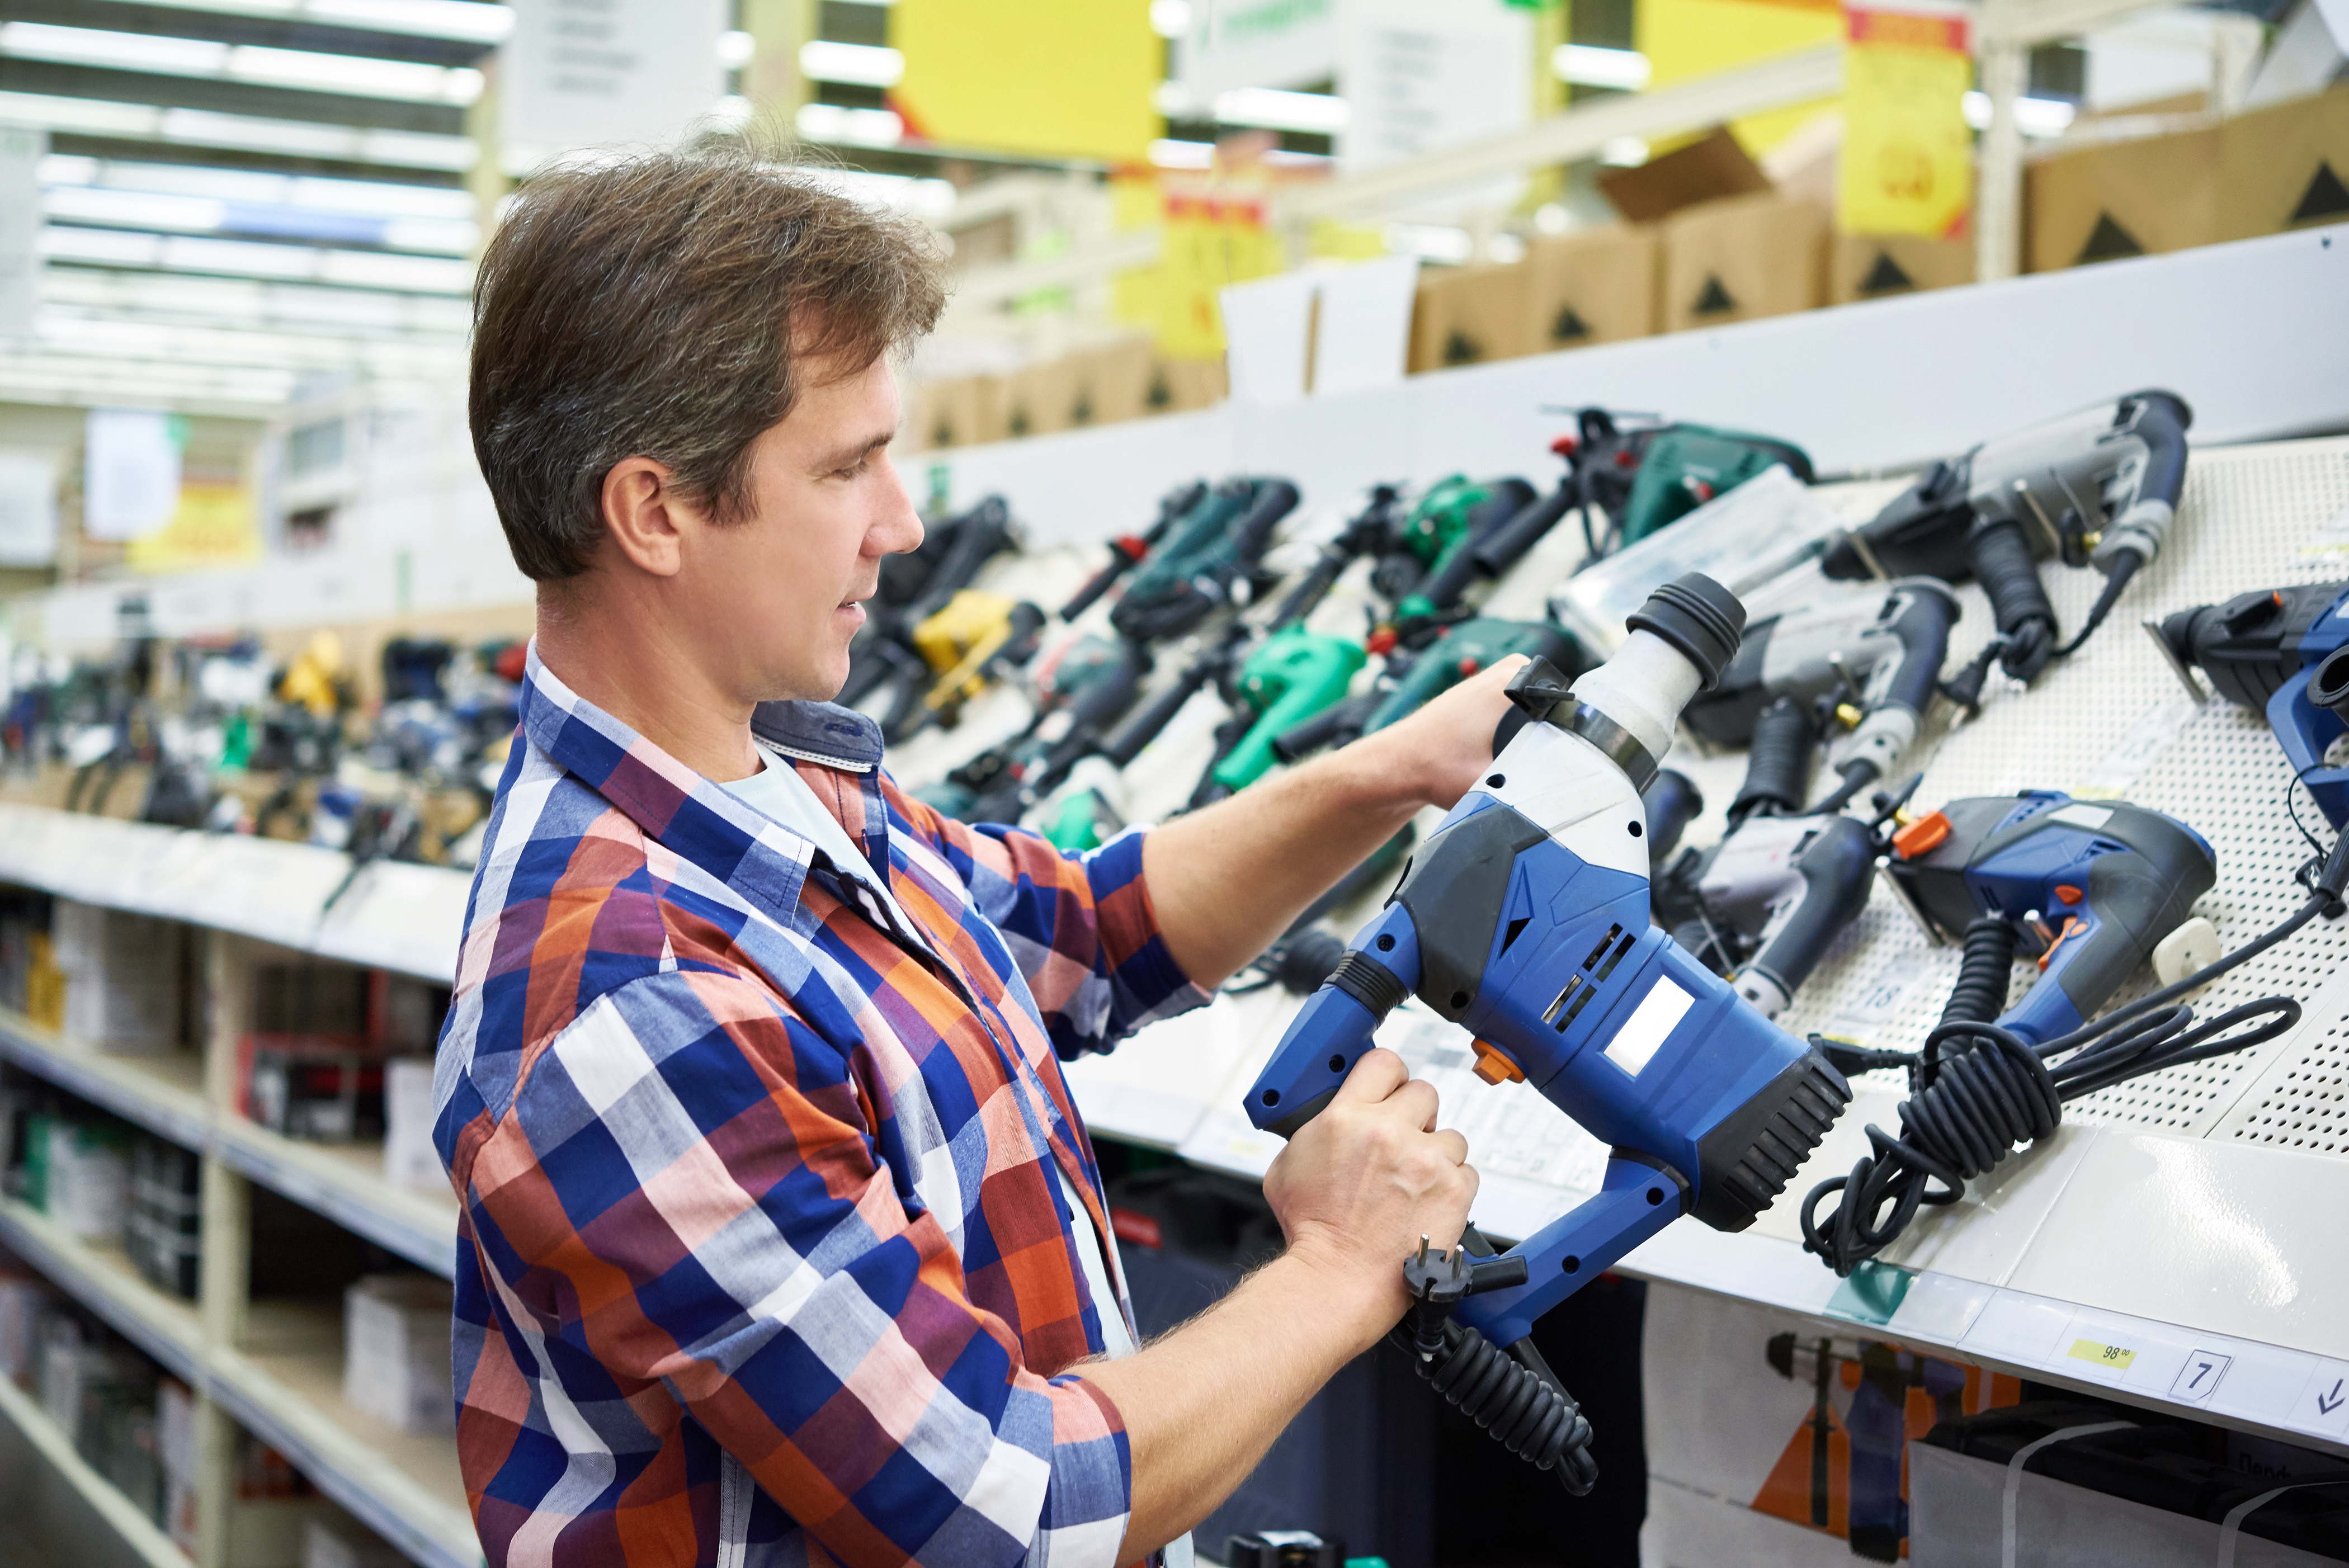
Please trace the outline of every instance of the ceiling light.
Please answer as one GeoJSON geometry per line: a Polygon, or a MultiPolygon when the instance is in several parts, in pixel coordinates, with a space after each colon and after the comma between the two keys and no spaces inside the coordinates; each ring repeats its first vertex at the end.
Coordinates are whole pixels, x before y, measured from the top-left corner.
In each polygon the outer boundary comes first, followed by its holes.
{"type": "Polygon", "coordinates": [[[172,8],[241,15],[299,18],[358,28],[492,45],[502,42],[512,31],[514,14],[507,5],[476,3],[472,0],[147,0],[147,4],[172,8]]]}
{"type": "Polygon", "coordinates": [[[100,159],[52,153],[41,160],[36,175],[42,188],[79,187],[212,198],[225,201],[295,206],[380,217],[471,221],[476,201],[470,191],[452,188],[100,159]]]}
{"type": "Polygon", "coordinates": [[[1168,120],[1190,119],[1195,108],[1195,102],[1186,85],[1181,81],[1170,79],[1159,82],[1153,88],[1152,103],[1154,110],[1168,120]]]}
{"type": "Polygon", "coordinates": [[[0,55],[57,63],[118,68],[205,79],[226,79],[408,101],[469,105],[480,95],[483,78],[477,69],[358,56],[226,44],[206,40],[17,21],[0,23],[0,55]]]}
{"type": "Polygon", "coordinates": [[[885,88],[896,86],[904,76],[905,55],[893,48],[826,40],[812,40],[802,45],[798,56],[802,75],[814,81],[885,88]]]}
{"type": "Polygon", "coordinates": [[[738,69],[750,63],[756,52],[756,40],[750,33],[737,29],[721,33],[717,39],[717,57],[721,66],[730,69],[738,69]]]}
{"type": "Polygon", "coordinates": [[[454,295],[470,294],[472,268],[469,260],[431,256],[398,254],[202,236],[51,224],[42,230],[39,249],[49,259],[89,264],[274,280],[316,282],[454,295]]]}
{"type": "MultiPolygon", "coordinates": [[[[2076,105],[2063,99],[2020,97],[2015,101],[2015,118],[2019,129],[2026,136],[2044,138],[2057,137],[2069,128],[2076,115],[2076,105]]],[[[1991,117],[1991,105],[1987,95],[1978,90],[1968,91],[1962,98],[1962,111],[1967,124],[1977,131],[1988,128],[1991,117]]]]}
{"type": "Polygon", "coordinates": [[[1171,39],[1185,37],[1191,30],[1193,13],[1189,0],[1151,0],[1149,16],[1152,28],[1159,36],[1171,39]]]}
{"type": "Polygon", "coordinates": [[[1609,167],[1640,167],[1649,160],[1651,149],[1647,140],[1632,136],[1619,136],[1606,139],[1599,150],[1598,159],[1601,164],[1609,167]]]}
{"type": "Polygon", "coordinates": [[[1552,70],[1557,79],[1570,84],[1637,92],[1647,87],[1653,72],[1651,60],[1640,51],[1563,43],[1552,52],[1552,70]]]}
{"type": "Polygon", "coordinates": [[[798,108],[794,123],[799,137],[810,142],[886,149],[900,144],[904,135],[904,122],[898,115],[886,109],[854,108],[812,102],[798,108]]]}
{"type": "Polygon", "coordinates": [[[1162,139],[1150,142],[1147,155],[1150,162],[1157,167],[1185,170],[1207,170],[1213,167],[1216,146],[1211,142],[1162,139]]]}
{"type": "Polygon", "coordinates": [[[55,131],[129,139],[154,140],[219,149],[299,154],[356,162],[461,172],[471,168],[479,152],[471,137],[375,129],[63,97],[0,91],[0,120],[55,131]]]}
{"type": "Polygon", "coordinates": [[[1346,128],[1351,112],[1345,99],[1335,96],[1251,88],[1223,92],[1215,98],[1214,118],[1220,123],[1319,134],[1333,134],[1346,128]]]}
{"type": "Polygon", "coordinates": [[[1474,239],[1465,229],[1437,225],[1389,223],[1382,232],[1385,243],[1391,253],[1419,256],[1423,259],[1454,263],[1465,263],[1474,253],[1474,239]]]}
{"type": "Polygon", "coordinates": [[[301,331],[420,335],[429,338],[461,340],[470,328],[470,303],[461,298],[198,275],[105,271],[82,267],[45,268],[39,286],[42,305],[201,325],[239,325],[301,331]]]}

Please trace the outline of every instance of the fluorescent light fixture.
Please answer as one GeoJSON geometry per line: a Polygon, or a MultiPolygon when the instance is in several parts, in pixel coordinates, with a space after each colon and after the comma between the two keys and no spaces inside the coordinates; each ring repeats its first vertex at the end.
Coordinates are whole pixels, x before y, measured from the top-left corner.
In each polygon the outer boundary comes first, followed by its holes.
{"type": "MultiPolygon", "coordinates": [[[[2045,138],[2059,136],[2069,128],[2076,115],[2076,106],[2067,100],[2023,97],[2015,101],[2015,118],[2021,132],[2029,137],[2045,138]]],[[[1963,95],[1962,110],[1967,125],[1977,130],[1987,129],[1991,119],[1991,106],[1988,95],[1974,89],[1963,95]]]]}
{"type": "Polygon", "coordinates": [[[473,68],[356,56],[226,44],[212,41],[17,21],[0,23],[0,55],[49,62],[124,69],[202,79],[223,79],[405,101],[469,105],[479,97],[484,78],[473,68]]]}
{"type": "Polygon", "coordinates": [[[1637,92],[1648,87],[1653,70],[1649,57],[1638,51],[1564,43],[1554,49],[1551,59],[1553,74],[1560,80],[1570,84],[1637,92]]]}
{"type": "Polygon", "coordinates": [[[470,293],[473,271],[469,260],[384,253],[192,235],[181,235],[51,223],[43,229],[38,248],[48,259],[89,264],[274,280],[314,282],[457,295],[470,293]]]}
{"type": "Polygon", "coordinates": [[[1571,215],[1562,204],[1556,202],[1547,202],[1537,208],[1532,215],[1537,231],[1545,235],[1557,235],[1568,232],[1573,225],[1571,215]]]}
{"type": "Polygon", "coordinates": [[[460,257],[469,254],[479,239],[477,225],[470,219],[393,218],[309,207],[243,201],[186,194],[168,194],[81,185],[51,185],[44,190],[43,204],[50,221],[166,232],[259,236],[326,243],[375,245],[460,257]]]}
{"type": "Polygon", "coordinates": [[[507,5],[476,3],[472,0],[147,0],[147,4],[172,8],[235,15],[301,19],[356,28],[493,45],[503,41],[512,31],[514,14],[507,5]]]}
{"type": "Polygon", "coordinates": [[[464,349],[461,340],[372,340],[309,334],[258,331],[240,327],[163,326],[153,323],[53,311],[43,312],[36,335],[44,346],[58,355],[95,355],[130,359],[155,359],[178,365],[243,366],[271,369],[344,369],[359,363],[377,372],[412,376],[462,370],[464,349]]]}
{"type": "Polygon", "coordinates": [[[1391,223],[1384,228],[1383,238],[1390,253],[1415,255],[1426,260],[1454,263],[1465,263],[1474,253],[1474,239],[1465,229],[1439,225],[1391,223]]]}
{"type": "Polygon", "coordinates": [[[1215,99],[1214,117],[1218,123],[1319,134],[1333,134],[1343,129],[1350,119],[1350,107],[1343,98],[1248,87],[1222,93],[1215,99]]]}
{"type": "Polygon", "coordinates": [[[1185,119],[1192,118],[1196,106],[1186,84],[1172,79],[1159,82],[1153,88],[1152,101],[1154,109],[1167,119],[1185,119]]]}
{"type": "Polygon", "coordinates": [[[1644,139],[1632,136],[1619,136],[1607,139],[1599,149],[1598,159],[1602,165],[1612,167],[1640,167],[1650,158],[1650,145],[1644,139]]]}
{"type": "Polygon", "coordinates": [[[227,150],[288,153],[358,162],[460,172],[471,169],[479,151],[471,137],[377,129],[52,96],[0,91],[0,121],[65,132],[128,139],[150,140],[227,150]]]}
{"type": "Polygon", "coordinates": [[[461,298],[230,278],[64,267],[44,269],[38,289],[43,306],[191,325],[268,327],[291,331],[373,335],[411,335],[431,340],[461,342],[471,327],[470,302],[461,298]]]}
{"type": "Polygon", "coordinates": [[[1213,168],[1216,145],[1209,142],[1166,139],[1159,139],[1149,143],[1147,157],[1153,165],[1163,168],[1184,170],[1207,170],[1213,168]]]}
{"type": "Polygon", "coordinates": [[[462,189],[110,160],[50,153],[41,160],[36,176],[43,189],[82,186],[109,190],[212,198],[223,201],[289,206],[378,217],[471,221],[474,215],[475,197],[462,189]]]}
{"type": "Polygon", "coordinates": [[[958,194],[951,182],[942,179],[885,174],[862,170],[802,166],[795,172],[864,204],[905,211],[936,223],[954,208],[958,194]]]}
{"type": "Polygon", "coordinates": [[[1523,236],[1506,231],[1493,233],[1487,242],[1487,260],[1497,263],[1511,264],[1523,260],[1528,249],[1523,236]]]}
{"type": "Polygon", "coordinates": [[[718,99],[706,117],[708,120],[723,129],[739,129],[750,124],[757,118],[757,107],[751,100],[740,95],[727,95],[718,99]]]}
{"type": "Polygon", "coordinates": [[[738,69],[749,63],[756,54],[756,39],[748,32],[737,29],[721,33],[717,39],[717,57],[721,66],[730,69],[738,69]]]}
{"type": "Polygon", "coordinates": [[[814,81],[885,88],[897,85],[904,74],[905,57],[901,52],[893,48],[826,40],[812,40],[802,45],[798,57],[802,76],[814,81]]]}
{"type": "Polygon", "coordinates": [[[1190,31],[1194,16],[1189,0],[1150,0],[1149,17],[1152,28],[1159,36],[1171,39],[1185,37],[1190,31]]]}
{"type": "Polygon", "coordinates": [[[794,126],[800,138],[812,142],[885,149],[898,145],[904,138],[904,122],[896,113],[885,109],[853,108],[811,102],[798,108],[794,126]]]}

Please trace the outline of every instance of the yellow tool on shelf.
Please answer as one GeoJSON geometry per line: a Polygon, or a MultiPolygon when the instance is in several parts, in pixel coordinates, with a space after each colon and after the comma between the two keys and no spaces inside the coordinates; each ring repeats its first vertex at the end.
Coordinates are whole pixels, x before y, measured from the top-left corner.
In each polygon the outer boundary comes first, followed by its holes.
{"type": "Polygon", "coordinates": [[[1023,662],[1031,652],[1045,618],[1039,607],[1001,594],[964,588],[915,629],[912,640],[926,664],[939,674],[924,696],[919,717],[950,727],[958,719],[960,709],[1011,665],[1023,662]]]}

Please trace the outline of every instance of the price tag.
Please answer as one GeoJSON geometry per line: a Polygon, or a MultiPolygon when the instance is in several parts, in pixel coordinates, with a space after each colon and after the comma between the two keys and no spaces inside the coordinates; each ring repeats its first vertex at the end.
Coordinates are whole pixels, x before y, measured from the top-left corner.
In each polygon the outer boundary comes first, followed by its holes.
{"type": "Polygon", "coordinates": [[[2075,1339],[2067,1354],[2069,1358],[2086,1362],[2117,1371],[2125,1371],[2134,1363],[2137,1354],[2136,1349],[2085,1338],[2075,1339]]]}

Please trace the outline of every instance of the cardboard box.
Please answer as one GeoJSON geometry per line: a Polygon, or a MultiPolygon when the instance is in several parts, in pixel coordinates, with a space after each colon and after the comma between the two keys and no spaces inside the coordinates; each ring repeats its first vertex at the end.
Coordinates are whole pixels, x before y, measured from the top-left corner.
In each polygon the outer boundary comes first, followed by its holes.
{"type": "Polygon", "coordinates": [[[1137,418],[1149,412],[1149,397],[1154,375],[1154,354],[1149,339],[1138,336],[1071,356],[1067,362],[1071,371],[1071,404],[1066,414],[1067,428],[1082,428],[1137,418]]]}
{"type": "Polygon", "coordinates": [[[2291,229],[2349,222],[2349,84],[2318,95],[2242,114],[2222,125],[2218,237],[2223,240],[2258,236],[2291,229]]]}
{"type": "Polygon", "coordinates": [[[1975,277],[1976,248],[1972,239],[1942,240],[1922,235],[1844,235],[1835,236],[1830,250],[1828,303],[1840,304],[1971,283],[1975,277]]]}
{"type": "Polygon", "coordinates": [[[1727,127],[1717,127],[1702,138],[1635,167],[1601,170],[1595,178],[1599,191],[1625,219],[1632,223],[1652,223],[1693,206],[1720,200],[1772,191],[1773,182],[1727,127]]]}
{"type": "Polygon", "coordinates": [[[1822,206],[1764,193],[1704,203],[1674,215],[1663,224],[1664,279],[1660,322],[1664,332],[1710,327],[1814,308],[1824,302],[1828,213],[1822,206]]]}
{"type": "Polygon", "coordinates": [[[1223,401],[1228,394],[1227,370],[1222,359],[1189,359],[1158,358],[1153,361],[1145,388],[1144,411],[1148,414],[1187,411],[1209,407],[1223,401]]]}
{"type": "Polygon", "coordinates": [[[1003,378],[978,377],[926,384],[920,410],[925,427],[917,450],[979,445],[1003,438],[1003,378]]]}
{"type": "Polygon", "coordinates": [[[1002,437],[1014,439],[1035,435],[1053,433],[1069,428],[1077,386],[1077,367],[1068,359],[1057,359],[1029,365],[1004,380],[1002,437]]]}
{"type": "Polygon", "coordinates": [[[1657,330],[1661,247],[1659,232],[1652,228],[1609,227],[1534,242],[1525,260],[1526,305],[1536,353],[1651,335],[1657,330]]]}
{"type": "Polygon", "coordinates": [[[2215,127],[2084,149],[2036,160],[2026,168],[2026,265],[2034,273],[2143,254],[2168,253],[2209,242],[2219,237],[2222,131],[2215,127]]]}
{"type": "Polygon", "coordinates": [[[421,1274],[367,1275],[347,1287],[345,1296],[345,1399],[364,1413],[407,1432],[446,1430],[454,1427],[449,1326],[452,1298],[449,1284],[421,1274]]]}
{"type": "Polygon", "coordinates": [[[1537,351],[1526,296],[1527,268],[1522,263],[1473,266],[1423,273],[1415,295],[1407,369],[1409,374],[1524,356],[1537,351]]]}

